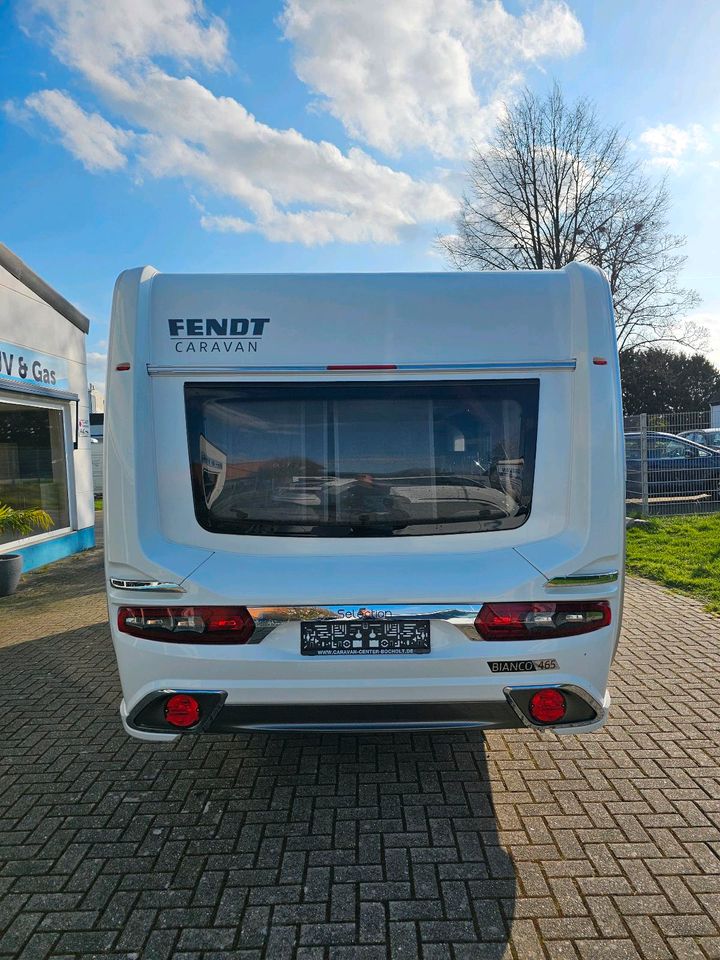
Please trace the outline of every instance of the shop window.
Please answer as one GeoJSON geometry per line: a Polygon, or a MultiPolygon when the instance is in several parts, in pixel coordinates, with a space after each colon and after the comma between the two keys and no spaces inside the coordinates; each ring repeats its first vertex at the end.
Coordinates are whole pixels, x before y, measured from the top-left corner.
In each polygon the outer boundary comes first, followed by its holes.
{"type": "MultiPolygon", "coordinates": [[[[70,526],[67,480],[67,469],[64,428],[62,410],[1,401],[0,406],[0,502],[17,509],[42,508],[53,518],[53,529],[62,529],[70,526]]],[[[16,538],[14,534],[0,535],[0,545],[16,538]]]]}

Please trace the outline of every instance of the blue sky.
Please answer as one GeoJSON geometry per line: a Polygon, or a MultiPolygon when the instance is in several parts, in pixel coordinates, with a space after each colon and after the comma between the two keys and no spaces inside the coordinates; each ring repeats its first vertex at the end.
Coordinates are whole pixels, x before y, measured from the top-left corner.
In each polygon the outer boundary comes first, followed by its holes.
{"type": "Polygon", "coordinates": [[[91,377],[100,381],[113,281],[125,267],[148,263],[167,271],[299,271],[444,269],[433,247],[434,236],[451,228],[470,141],[488,136],[501,102],[512,98],[523,83],[540,92],[557,78],[569,96],[587,95],[596,100],[602,119],[623,125],[652,176],[667,174],[673,201],[671,229],[688,236],[688,263],[683,279],[704,297],[697,318],[710,329],[709,355],[720,364],[720,280],[717,267],[717,198],[720,191],[720,56],[720,3],[668,0],[483,2],[479,0],[247,0],[243,4],[193,0],[0,0],[0,161],[0,238],[91,318],[91,377]]]}

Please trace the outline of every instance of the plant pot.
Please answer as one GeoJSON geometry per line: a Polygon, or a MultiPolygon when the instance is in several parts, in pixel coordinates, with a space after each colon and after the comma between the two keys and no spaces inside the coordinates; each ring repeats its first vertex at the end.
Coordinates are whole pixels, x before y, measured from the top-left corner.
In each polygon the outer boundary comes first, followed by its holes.
{"type": "Polygon", "coordinates": [[[8,596],[13,594],[17,588],[22,570],[22,556],[18,554],[7,554],[5,555],[0,555],[0,597],[8,596]]]}

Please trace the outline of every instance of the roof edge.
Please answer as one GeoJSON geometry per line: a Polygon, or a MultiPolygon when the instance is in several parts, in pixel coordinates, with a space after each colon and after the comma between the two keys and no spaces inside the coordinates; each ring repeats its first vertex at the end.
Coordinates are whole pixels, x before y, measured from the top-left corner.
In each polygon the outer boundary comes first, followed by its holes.
{"type": "Polygon", "coordinates": [[[47,304],[85,334],[89,332],[90,321],[87,317],[40,277],[6,246],[0,242],[0,266],[4,267],[9,273],[31,290],[47,304]]]}

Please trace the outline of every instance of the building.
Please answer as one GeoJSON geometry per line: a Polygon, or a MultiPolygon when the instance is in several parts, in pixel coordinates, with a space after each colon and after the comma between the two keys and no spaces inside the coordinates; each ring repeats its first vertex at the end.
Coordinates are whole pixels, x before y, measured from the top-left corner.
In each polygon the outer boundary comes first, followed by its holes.
{"type": "Polygon", "coordinates": [[[104,395],[98,388],[96,384],[89,383],[89,393],[91,448],[93,483],[94,496],[101,499],[103,495],[104,428],[104,395]]]}
{"type": "Polygon", "coordinates": [[[711,398],[710,403],[710,427],[717,428],[715,427],[720,427],[720,392],[711,398]]]}
{"type": "Polygon", "coordinates": [[[5,246],[0,244],[0,503],[16,508],[40,507],[49,513],[53,521],[52,529],[15,541],[12,535],[0,533],[0,553],[21,553],[24,571],[94,546],[94,508],[85,341],[90,321],[44,281],[5,246]]]}
{"type": "Polygon", "coordinates": [[[105,405],[104,395],[95,383],[89,383],[89,394],[90,414],[100,414],[104,413],[105,405]]]}
{"type": "Polygon", "coordinates": [[[91,448],[92,463],[93,485],[94,494],[96,498],[102,498],[103,494],[103,471],[104,449],[104,412],[95,412],[91,410],[90,416],[91,448]]]}

